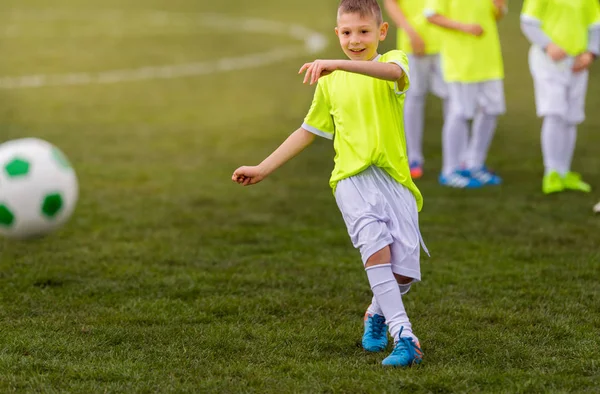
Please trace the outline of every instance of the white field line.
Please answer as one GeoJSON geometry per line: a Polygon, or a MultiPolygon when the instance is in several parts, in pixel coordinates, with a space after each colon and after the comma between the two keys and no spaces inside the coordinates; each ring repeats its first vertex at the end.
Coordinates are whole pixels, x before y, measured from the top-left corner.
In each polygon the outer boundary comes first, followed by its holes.
{"type": "MultiPolygon", "coordinates": [[[[230,29],[233,25],[239,31],[285,36],[301,42],[303,44],[275,48],[266,52],[217,59],[209,61],[174,65],[146,66],[130,69],[112,70],[100,72],[80,72],[48,75],[44,74],[0,77],[0,89],[18,89],[51,86],[85,85],[96,84],[111,84],[123,82],[157,79],[168,79],[211,74],[260,67],[279,62],[291,58],[315,54],[323,50],[327,45],[327,40],[323,35],[299,25],[248,18],[232,18],[218,14],[202,14],[191,17],[194,24],[215,29],[230,29]]],[[[115,12],[95,14],[44,13],[30,14],[12,14],[17,20],[21,18],[51,20],[73,18],[97,20],[98,19],[114,21],[119,20],[126,21],[121,13],[115,12]]],[[[143,16],[149,26],[181,24],[190,22],[190,17],[185,14],[177,14],[162,12],[151,12],[143,16]]]]}

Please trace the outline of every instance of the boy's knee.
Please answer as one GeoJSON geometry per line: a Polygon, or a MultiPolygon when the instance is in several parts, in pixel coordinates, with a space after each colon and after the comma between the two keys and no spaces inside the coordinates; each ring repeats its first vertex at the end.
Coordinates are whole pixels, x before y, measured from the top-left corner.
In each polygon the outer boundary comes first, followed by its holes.
{"type": "Polygon", "coordinates": [[[365,267],[371,267],[376,265],[391,264],[391,254],[389,246],[387,246],[382,249],[376,252],[369,257],[366,262],[365,267]]]}
{"type": "Polygon", "coordinates": [[[411,283],[414,279],[409,277],[403,276],[398,274],[394,274],[396,280],[398,284],[403,285],[407,285],[411,283]]]}

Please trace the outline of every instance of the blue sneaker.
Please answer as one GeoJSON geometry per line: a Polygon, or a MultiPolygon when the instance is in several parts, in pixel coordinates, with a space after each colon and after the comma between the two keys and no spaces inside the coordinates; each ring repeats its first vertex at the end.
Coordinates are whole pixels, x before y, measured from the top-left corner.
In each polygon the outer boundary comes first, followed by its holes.
{"type": "Polygon", "coordinates": [[[362,339],[363,348],[367,351],[372,352],[378,352],[384,350],[388,344],[387,331],[387,326],[385,323],[385,319],[383,316],[376,314],[370,314],[367,312],[364,317],[364,333],[362,339]]]}
{"type": "Polygon", "coordinates": [[[418,342],[415,343],[412,337],[401,337],[402,329],[401,329],[398,340],[395,344],[394,349],[391,354],[382,361],[382,364],[388,366],[399,366],[404,367],[411,366],[414,364],[420,364],[423,357],[423,353],[418,342]]]}
{"type": "Polygon", "coordinates": [[[494,173],[488,170],[485,165],[477,169],[465,169],[458,172],[463,176],[469,177],[478,181],[483,185],[499,185],[502,183],[502,179],[494,173]]]}
{"type": "Polygon", "coordinates": [[[438,181],[441,185],[456,188],[479,188],[483,186],[477,179],[461,175],[460,171],[456,171],[448,175],[440,174],[438,181]]]}

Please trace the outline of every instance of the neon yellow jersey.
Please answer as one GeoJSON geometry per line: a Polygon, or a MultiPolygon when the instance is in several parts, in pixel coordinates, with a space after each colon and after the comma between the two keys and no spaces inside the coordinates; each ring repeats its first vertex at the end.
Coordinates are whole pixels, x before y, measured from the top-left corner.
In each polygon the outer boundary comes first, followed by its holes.
{"type": "MultiPolygon", "coordinates": [[[[425,50],[426,54],[438,54],[440,51],[440,29],[436,26],[429,23],[424,14],[425,4],[425,0],[397,0],[398,4],[406,18],[410,24],[425,42],[425,50]]],[[[402,50],[407,53],[412,53],[412,49],[408,35],[401,28],[397,28],[397,37],[398,49],[402,50]]]]}
{"type": "Polygon", "coordinates": [[[444,77],[447,82],[471,83],[502,79],[504,78],[504,72],[502,55],[496,20],[496,9],[492,0],[426,0],[425,15],[432,15],[438,14],[459,22],[473,24],[479,24],[483,29],[484,33],[478,37],[450,29],[441,29],[443,45],[441,51],[444,77]]]}
{"type": "Polygon", "coordinates": [[[330,180],[330,185],[334,191],[338,181],[355,175],[373,165],[385,170],[391,177],[406,187],[414,194],[419,211],[423,203],[421,193],[411,179],[405,141],[403,111],[405,93],[410,84],[408,74],[408,60],[406,54],[401,51],[393,50],[377,57],[374,61],[396,63],[405,71],[404,86],[400,86],[396,83],[354,73],[338,71],[319,79],[311,107],[301,127],[324,138],[332,139],[335,152],[334,167],[330,180]]]}
{"type": "Polygon", "coordinates": [[[554,43],[564,49],[569,55],[574,56],[578,55],[587,50],[589,32],[589,28],[600,28],[600,3],[596,0],[525,0],[522,10],[521,15],[523,21],[529,20],[540,24],[542,29],[551,40],[554,43]]]}

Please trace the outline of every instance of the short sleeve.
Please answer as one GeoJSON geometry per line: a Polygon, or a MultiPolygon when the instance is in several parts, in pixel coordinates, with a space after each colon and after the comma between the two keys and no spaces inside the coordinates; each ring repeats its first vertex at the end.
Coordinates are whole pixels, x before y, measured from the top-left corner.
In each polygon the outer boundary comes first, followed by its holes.
{"type": "Polygon", "coordinates": [[[525,0],[522,8],[521,15],[521,21],[527,23],[538,25],[541,25],[544,17],[545,10],[547,6],[547,0],[525,0]]]}
{"type": "Polygon", "coordinates": [[[399,86],[398,81],[392,81],[388,82],[397,95],[404,94],[409,89],[410,85],[409,69],[408,58],[406,54],[402,51],[398,50],[392,50],[383,55],[380,61],[387,63],[393,63],[397,65],[402,69],[404,73],[402,86],[399,86]]]}
{"type": "Polygon", "coordinates": [[[429,17],[435,15],[447,15],[448,0],[426,0],[424,10],[424,16],[429,17]]]}
{"type": "Polygon", "coordinates": [[[587,14],[590,18],[589,29],[600,29],[600,2],[599,2],[595,0],[589,0],[588,5],[589,3],[589,11],[587,14]]]}
{"type": "Polygon", "coordinates": [[[306,116],[302,125],[302,128],[316,135],[329,139],[333,139],[335,127],[331,113],[331,106],[324,77],[318,80],[318,81],[311,106],[306,116]]]}

